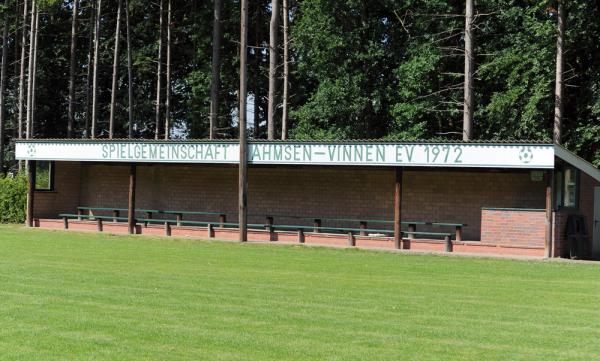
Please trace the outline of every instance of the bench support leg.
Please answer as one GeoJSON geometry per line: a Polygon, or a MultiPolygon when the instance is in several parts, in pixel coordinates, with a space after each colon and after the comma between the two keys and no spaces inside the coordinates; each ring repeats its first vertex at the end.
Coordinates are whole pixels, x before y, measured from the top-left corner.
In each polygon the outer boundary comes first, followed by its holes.
{"type": "Polygon", "coordinates": [[[359,234],[361,235],[359,236],[366,236],[366,231],[363,230],[367,229],[367,222],[361,221],[359,227],[361,230],[359,234]]]}
{"type": "Polygon", "coordinates": [[[176,218],[177,226],[181,226],[181,223],[183,219],[183,215],[181,214],[176,214],[176,218]]]}
{"type": "Polygon", "coordinates": [[[456,241],[461,242],[462,240],[462,228],[461,226],[457,226],[456,229],[456,241]]]}
{"type": "Polygon", "coordinates": [[[212,224],[208,224],[207,227],[207,236],[210,240],[210,238],[214,238],[215,235],[214,230],[214,226],[212,224]]]}
{"type": "Polygon", "coordinates": [[[348,232],[348,246],[351,247],[355,247],[356,245],[356,239],[353,233],[352,232],[348,232]]]}
{"type": "Polygon", "coordinates": [[[68,217],[63,217],[64,227],[64,229],[68,229],[69,227],[69,222],[68,217]]]}
{"type": "Polygon", "coordinates": [[[322,227],[322,223],[321,219],[315,219],[314,222],[314,228],[313,232],[316,233],[320,233],[320,228],[322,227]]]}
{"type": "Polygon", "coordinates": [[[221,214],[220,216],[219,214],[219,221],[220,225],[219,227],[221,228],[225,228],[224,222],[225,223],[227,222],[227,218],[225,214],[221,214]]]}
{"type": "Polygon", "coordinates": [[[453,244],[451,238],[452,237],[448,235],[446,236],[445,237],[445,252],[453,252],[453,244]]]}
{"type": "Polygon", "coordinates": [[[97,230],[98,232],[102,232],[103,230],[103,222],[101,218],[98,218],[97,221],[97,230]]]}
{"type": "Polygon", "coordinates": [[[298,241],[300,244],[304,244],[305,242],[305,236],[304,231],[303,229],[299,229],[298,232],[298,241]]]}
{"type": "Polygon", "coordinates": [[[167,236],[171,236],[171,226],[169,222],[165,222],[165,235],[167,236]]]}
{"type": "Polygon", "coordinates": [[[120,212],[115,210],[115,211],[112,212],[113,220],[114,223],[118,222],[118,221],[117,217],[118,219],[120,215],[120,212]]]}

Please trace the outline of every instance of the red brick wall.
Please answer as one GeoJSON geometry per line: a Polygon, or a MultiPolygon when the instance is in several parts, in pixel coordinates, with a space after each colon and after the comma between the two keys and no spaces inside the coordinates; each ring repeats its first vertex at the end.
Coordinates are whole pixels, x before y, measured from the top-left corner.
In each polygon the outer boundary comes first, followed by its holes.
{"type": "MultiPolygon", "coordinates": [[[[251,223],[264,223],[266,214],[313,216],[340,218],[393,219],[393,196],[395,173],[391,168],[302,167],[250,167],[248,204],[251,223]]],[[[481,207],[526,208],[543,208],[545,201],[545,183],[531,181],[528,171],[494,172],[474,170],[437,170],[422,169],[404,171],[403,220],[463,223],[469,224],[463,231],[464,240],[480,240],[481,207]]],[[[237,222],[237,167],[220,165],[139,165],[138,170],[137,208],[224,212],[228,213],[229,220],[237,222]]],[[[83,166],[80,205],[95,207],[127,207],[128,165],[89,163],[83,166]]],[[[310,220],[276,217],[275,222],[281,224],[312,224],[310,220]]],[[[324,222],[323,226],[338,226],[359,227],[356,223],[324,222]]],[[[453,231],[452,229],[419,227],[420,231],[453,231]]],[[[371,224],[367,227],[391,229],[391,225],[371,224]]],[[[217,220],[214,216],[193,219],[217,220]]],[[[78,188],[69,188],[73,193],[78,188]]]]}
{"type": "Polygon", "coordinates": [[[36,192],[34,202],[34,217],[40,218],[55,217],[61,213],[72,213],[80,203],[79,193],[81,176],[81,167],[80,163],[74,162],[55,162],[55,187],[54,191],[50,191],[36,192]]]}
{"type": "Polygon", "coordinates": [[[554,231],[559,236],[557,240],[563,247],[562,251],[564,256],[568,252],[566,230],[568,215],[583,215],[585,219],[586,227],[589,237],[590,251],[592,251],[593,236],[594,206],[594,187],[600,187],[600,183],[582,171],[580,174],[580,185],[579,204],[576,209],[560,209],[557,213],[557,220],[554,231]]]}
{"type": "Polygon", "coordinates": [[[546,215],[545,211],[509,210],[493,210],[485,209],[482,211],[481,232],[481,242],[518,246],[539,247],[544,247],[545,243],[546,215]]]}

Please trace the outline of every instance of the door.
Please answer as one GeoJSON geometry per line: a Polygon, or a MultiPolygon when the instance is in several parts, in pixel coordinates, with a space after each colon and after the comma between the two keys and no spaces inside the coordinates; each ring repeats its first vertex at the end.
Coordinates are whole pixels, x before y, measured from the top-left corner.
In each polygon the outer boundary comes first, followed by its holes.
{"type": "Polygon", "coordinates": [[[600,187],[595,187],[594,196],[594,217],[592,226],[593,228],[592,233],[593,231],[593,249],[594,257],[599,258],[600,256],[600,187]]]}

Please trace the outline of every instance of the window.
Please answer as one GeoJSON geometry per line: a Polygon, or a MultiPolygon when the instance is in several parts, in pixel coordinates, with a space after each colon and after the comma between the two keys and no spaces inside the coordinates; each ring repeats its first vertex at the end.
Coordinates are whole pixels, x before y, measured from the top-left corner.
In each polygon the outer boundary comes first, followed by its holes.
{"type": "Polygon", "coordinates": [[[37,161],[36,164],[36,168],[35,191],[54,191],[54,166],[53,162],[45,161],[37,161]]]}
{"type": "Polygon", "coordinates": [[[579,173],[577,169],[566,165],[563,169],[555,173],[556,178],[555,191],[556,201],[559,208],[578,208],[579,192],[579,173]]]}

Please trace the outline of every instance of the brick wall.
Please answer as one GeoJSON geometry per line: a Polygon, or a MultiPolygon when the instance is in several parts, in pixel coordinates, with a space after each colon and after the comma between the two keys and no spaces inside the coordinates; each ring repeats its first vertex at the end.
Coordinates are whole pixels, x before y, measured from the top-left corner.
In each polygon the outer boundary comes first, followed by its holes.
{"type": "Polygon", "coordinates": [[[55,162],[55,186],[53,191],[40,191],[35,193],[35,202],[34,217],[39,218],[55,217],[61,213],[72,213],[80,203],[80,196],[81,164],[76,162],[55,162]]]}
{"type": "Polygon", "coordinates": [[[594,207],[594,187],[600,187],[600,183],[582,171],[580,174],[580,190],[578,207],[574,209],[560,209],[557,213],[554,231],[556,240],[559,244],[563,255],[568,254],[568,245],[566,231],[568,215],[583,215],[585,219],[586,227],[589,237],[590,252],[592,251],[593,235],[594,207]]]}
{"type": "MultiPolygon", "coordinates": [[[[395,173],[389,168],[303,167],[263,167],[249,168],[249,194],[248,203],[250,223],[264,223],[266,214],[314,216],[337,218],[393,219],[393,197],[395,173]]],[[[421,169],[404,171],[403,206],[403,220],[467,223],[463,231],[464,240],[480,240],[481,207],[526,208],[543,208],[545,203],[545,183],[531,181],[529,171],[494,172],[475,170],[438,170],[421,169]]],[[[237,219],[237,167],[222,165],[139,165],[138,169],[137,208],[225,212],[234,223],[237,219]]],[[[88,163],[83,165],[79,205],[94,207],[127,207],[129,165],[88,163]]],[[[281,224],[312,224],[310,220],[276,217],[275,222],[281,224]]],[[[358,227],[356,223],[324,222],[323,226],[339,226],[358,227]]],[[[451,229],[419,227],[421,231],[451,231],[451,229]]],[[[391,228],[391,225],[372,224],[368,227],[391,228]]],[[[79,187],[65,187],[65,191],[76,193],[79,187]]],[[[212,220],[216,217],[192,217],[197,220],[212,220]]],[[[76,210],[74,203],[70,211],[76,210]]]]}
{"type": "Polygon", "coordinates": [[[503,244],[516,246],[539,247],[544,247],[545,243],[546,217],[545,211],[520,210],[504,210],[482,209],[481,234],[481,241],[486,243],[503,244]]]}

